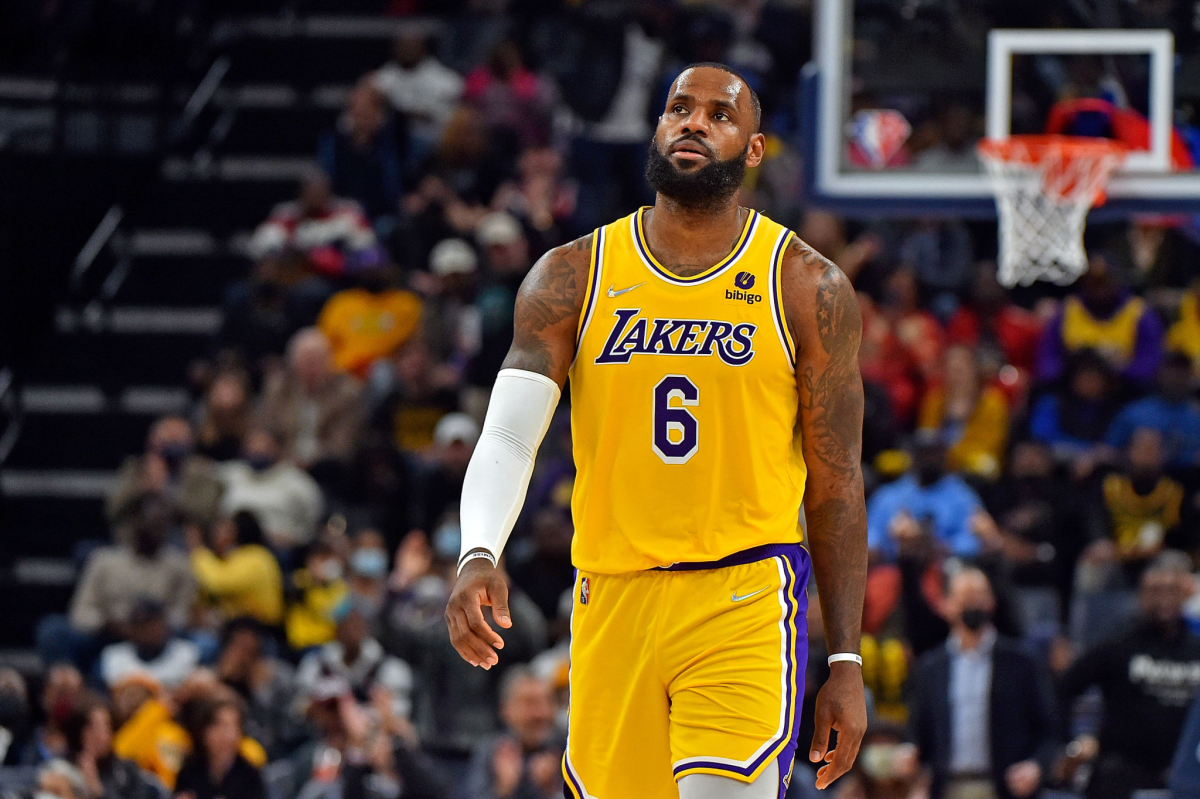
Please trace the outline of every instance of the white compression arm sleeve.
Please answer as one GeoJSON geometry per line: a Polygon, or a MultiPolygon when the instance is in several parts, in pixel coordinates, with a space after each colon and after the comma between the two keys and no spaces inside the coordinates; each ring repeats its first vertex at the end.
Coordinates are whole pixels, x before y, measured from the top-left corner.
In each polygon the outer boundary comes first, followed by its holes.
{"type": "Polygon", "coordinates": [[[504,369],[499,372],[493,388],[483,428],[465,475],[460,510],[461,542],[460,558],[473,549],[482,548],[499,557],[522,508],[533,469],[535,454],[547,430],[560,397],[560,389],[554,381],[538,373],[516,369],[504,369]]]}

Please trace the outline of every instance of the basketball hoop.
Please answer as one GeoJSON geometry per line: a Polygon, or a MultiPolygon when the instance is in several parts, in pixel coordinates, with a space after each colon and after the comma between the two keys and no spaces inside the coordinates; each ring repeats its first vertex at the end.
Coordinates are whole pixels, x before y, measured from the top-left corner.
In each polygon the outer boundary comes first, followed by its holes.
{"type": "Polygon", "coordinates": [[[1087,260],[1083,245],[1083,233],[1089,208],[1104,203],[1105,189],[1114,170],[1124,162],[1126,149],[1114,141],[1096,138],[1042,135],[1021,135],[1003,139],[984,139],[976,146],[995,194],[999,220],[998,279],[1004,286],[1028,285],[1041,278],[1064,286],[1073,282],[1086,270],[1087,260]]]}

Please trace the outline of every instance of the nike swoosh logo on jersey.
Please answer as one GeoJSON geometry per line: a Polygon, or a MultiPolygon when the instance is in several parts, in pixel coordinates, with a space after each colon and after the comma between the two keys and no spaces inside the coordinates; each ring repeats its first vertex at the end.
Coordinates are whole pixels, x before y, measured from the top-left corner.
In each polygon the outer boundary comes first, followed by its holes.
{"type": "Polygon", "coordinates": [[[644,282],[623,289],[614,291],[614,287],[611,283],[606,295],[610,298],[615,298],[642,286],[646,284],[644,282]]]}
{"type": "Polygon", "coordinates": [[[767,588],[763,588],[754,592],[740,596],[735,591],[730,598],[734,602],[739,602],[745,600],[763,592],[767,588]]]}

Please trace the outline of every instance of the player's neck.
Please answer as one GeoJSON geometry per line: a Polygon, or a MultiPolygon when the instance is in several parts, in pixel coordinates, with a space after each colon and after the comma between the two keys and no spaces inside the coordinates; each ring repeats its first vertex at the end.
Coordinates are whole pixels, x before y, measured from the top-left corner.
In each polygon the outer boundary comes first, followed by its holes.
{"type": "Polygon", "coordinates": [[[720,208],[700,210],[685,207],[659,193],[654,206],[647,211],[644,221],[647,240],[652,253],[669,270],[681,276],[698,273],[718,262],[732,251],[741,233],[747,212],[738,205],[736,195],[720,208]]]}

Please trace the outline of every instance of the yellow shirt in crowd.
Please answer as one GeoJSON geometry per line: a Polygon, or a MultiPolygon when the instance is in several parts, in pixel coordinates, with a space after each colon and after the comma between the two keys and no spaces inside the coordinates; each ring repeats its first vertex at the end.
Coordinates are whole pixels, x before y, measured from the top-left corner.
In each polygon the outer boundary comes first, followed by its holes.
{"type": "Polygon", "coordinates": [[[341,291],[332,296],[324,307],[318,320],[318,326],[331,343],[337,368],[364,377],[372,363],[379,358],[391,355],[413,335],[419,324],[422,307],[421,300],[413,293],[401,290],[390,290],[374,294],[358,287],[341,291]]]}
{"type": "Polygon", "coordinates": [[[283,616],[282,577],[278,564],[271,552],[261,545],[246,545],[235,548],[224,558],[220,558],[207,548],[198,548],[191,553],[192,570],[201,591],[217,608],[225,619],[251,617],[267,625],[279,625],[283,616]]]}
{"type": "MultiPolygon", "coordinates": [[[[1009,407],[1003,391],[994,386],[987,386],[981,393],[963,427],[961,437],[955,442],[948,442],[948,464],[951,469],[989,478],[998,477],[1007,440],[1009,425],[1009,407]]],[[[942,386],[934,386],[929,389],[922,401],[918,423],[920,429],[938,430],[943,428],[945,409],[945,393],[942,386]]]]}
{"type": "Polygon", "coordinates": [[[1169,329],[1166,340],[1166,346],[1168,350],[1181,353],[1189,357],[1200,368],[1200,293],[1189,293],[1181,301],[1178,320],[1169,329]]]}

